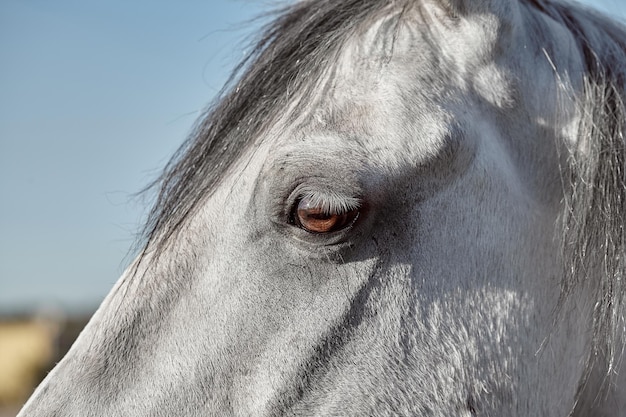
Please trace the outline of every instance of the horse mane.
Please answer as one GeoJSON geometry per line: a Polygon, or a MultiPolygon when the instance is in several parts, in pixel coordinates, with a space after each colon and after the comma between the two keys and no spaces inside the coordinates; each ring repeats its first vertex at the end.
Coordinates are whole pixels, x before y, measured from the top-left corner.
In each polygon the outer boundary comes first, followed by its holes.
{"type": "MultiPolygon", "coordinates": [[[[300,109],[306,106],[297,98],[310,96],[325,73],[333,64],[342,46],[363,27],[384,15],[408,7],[410,0],[305,0],[279,10],[274,21],[266,26],[257,44],[237,67],[226,86],[159,177],[149,188],[158,188],[158,194],[143,231],[144,254],[149,246],[154,246],[159,252],[197,209],[204,198],[211,194],[232,165],[244,152],[255,145],[255,139],[288,107],[300,109]]],[[[598,278],[594,314],[595,354],[601,354],[609,360],[607,371],[611,372],[625,341],[626,289],[626,145],[624,135],[626,120],[626,29],[614,22],[579,6],[568,5],[552,0],[522,0],[522,4],[563,24],[575,37],[585,62],[584,91],[579,101],[581,117],[577,151],[573,151],[563,172],[568,178],[561,219],[564,229],[562,242],[567,270],[562,283],[564,297],[593,274],[592,269],[603,268],[598,278]]]]}
{"type": "Polygon", "coordinates": [[[574,288],[582,284],[588,279],[595,279],[590,288],[595,288],[593,349],[589,365],[604,367],[603,372],[608,376],[614,373],[621,358],[626,341],[626,222],[626,141],[624,136],[626,125],[626,28],[607,18],[581,7],[539,0],[529,0],[530,4],[570,30],[578,45],[585,63],[584,90],[579,102],[581,118],[579,122],[577,144],[569,156],[565,172],[568,187],[564,199],[562,248],[567,269],[562,282],[562,299],[566,298],[574,288]]]}

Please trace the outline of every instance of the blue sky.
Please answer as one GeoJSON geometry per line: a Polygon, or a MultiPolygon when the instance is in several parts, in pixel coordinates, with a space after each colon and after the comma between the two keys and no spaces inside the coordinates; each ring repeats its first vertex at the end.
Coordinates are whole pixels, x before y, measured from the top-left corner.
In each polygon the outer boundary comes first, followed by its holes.
{"type": "MultiPolygon", "coordinates": [[[[48,308],[92,309],[100,302],[123,270],[136,233],[148,208],[145,201],[132,197],[154,178],[183,140],[204,107],[214,97],[245,50],[246,38],[257,25],[248,22],[265,9],[263,2],[215,0],[175,2],[136,0],[1,0],[0,11],[0,311],[48,308]]],[[[592,3],[618,17],[626,16],[626,7],[621,0],[605,0],[592,3]]]]}

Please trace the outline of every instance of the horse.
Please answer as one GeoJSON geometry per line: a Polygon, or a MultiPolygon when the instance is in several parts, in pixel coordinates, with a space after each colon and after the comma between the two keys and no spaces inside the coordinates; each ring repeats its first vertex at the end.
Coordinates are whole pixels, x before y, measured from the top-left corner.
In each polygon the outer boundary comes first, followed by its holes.
{"type": "Polygon", "coordinates": [[[620,362],[625,344],[626,164],[626,29],[619,23],[583,7],[554,0],[305,0],[283,7],[259,36],[258,43],[157,180],[158,193],[146,224],[142,247],[63,360],[50,372],[18,416],[456,416],[623,416],[626,412],[626,367],[620,362]]]}

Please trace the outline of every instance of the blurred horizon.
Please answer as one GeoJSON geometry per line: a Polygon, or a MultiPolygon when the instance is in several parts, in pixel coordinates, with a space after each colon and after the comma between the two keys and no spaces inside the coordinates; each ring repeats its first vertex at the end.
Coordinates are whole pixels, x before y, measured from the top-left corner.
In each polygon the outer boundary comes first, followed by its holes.
{"type": "MultiPolygon", "coordinates": [[[[44,311],[61,311],[84,314],[94,311],[119,277],[132,256],[130,251],[149,206],[145,197],[134,196],[158,176],[157,175],[188,134],[197,118],[221,89],[235,64],[244,56],[246,41],[260,24],[248,22],[268,9],[268,2],[237,0],[190,1],[185,3],[147,2],[57,0],[52,3],[41,0],[4,0],[0,5],[0,52],[4,62],[0,75],[0,193],[3,201],[0,220],[0,314],[23,315],[44,311]]],[[[586,1],[582,2],[624,20],[626,5],[618,0],[586,1]]]]}

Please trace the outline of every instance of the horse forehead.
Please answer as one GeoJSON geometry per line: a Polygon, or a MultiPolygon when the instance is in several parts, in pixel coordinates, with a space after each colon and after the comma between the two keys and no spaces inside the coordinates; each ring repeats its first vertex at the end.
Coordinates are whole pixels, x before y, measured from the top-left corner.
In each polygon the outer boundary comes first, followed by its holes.
{"type": "Polygon", "coordinates": [[[337,73],[329,94],[321,99],[313,110],[308,113],[298,122],[282,131],[278,145],[282,148],[293,147],[301,151],[340,148],[347,148],[382,161],[386,158],[396,160],[401,156],[414,160],[419,159],[419,155],[406,155],[411,149],[421,154],[430,154],[435,152],[449,127],[450,114],[436,99],[443,88],[444,81],[429,83],[423,80],[410,80],[405,67],[389,63],[382,66],[353,67],[337,73]]]}
{"type": "MultiPolygon", "coordinates": [[[[352,147],[371,154],[384,165],[399,164],[401,160],[413,165],[423,157],[435,155],[442,148],[451,129],[459,131],[458,126],[478,125],[508,111],[532,119],[540,116],[528,113],[536,100],[529,99],[523,91],[528,85],[511,69],[530,61],[521,57],[512,58],[492,47],[495,40],[488,37],[484,39],[477,35],[470,47],[462,48],[464,53],[445,53],[444,44],[458,52],[461,33],[451,33],[427,27],[421,18],[409,15],[401,18],[392,15],[379,19],[364,32],[347,42],[319,89],[318,96],[309,98],[313,104],[304,115],[287,117],[288,125],[282,124],[277,134],[272,134],[281,148],[294,145],[296,150],[331,149],[335,147],[352,147]]],[[[484,23],[469,22],[462,32],[484,33],[484,23]]],[[[550,69],[544,64],[540,70],[550,69]]],[[[554,115],[543,114],[550,119],[554,115]]],[[[523,37],[516,40],[524,43],[523,37]]]]}
{"type": "MultiPolygon", "coordinates": [[[[329,79],[325,80],[327,87],[318,89],[324,94],[317,98],[315,107],[296,125],[298,133],[287,135],[299,142],[311,141],[311,146],[319,145],[312,138],[322,132],[330,132],[334,135],[359,140],[351,142],[374,149],[396,149],[402,152],[413,149],[421,153],[435,152],[453,120],[458,124],[468,114],[467,105],[472,102],[483,102],[494,108],[509,108],[517,102],[515,77],[511,75],[507,67],[487,58],[479,64],[451,60],[441,55],[431,38],[433,34],[415,19],[407,18],[406,22],[390,24],[388,17],[379,21],[361,36],[348,43],[340,55],[329,79]]],[[[444,38],[437,42],[447,42],[444,38]]],[[[329,135],[321,135],[327,140],[329,135]]]]}
{"type": "Polygon", "coordinates": [[[306,124],[285,135],[275,146],[284,155],[310,155],[321,160],[332,160],[343,163],[360,163],[367,161],[366,165],[382,167],[389,169],[416,166],[422,160],[437,154],[443,145],[450,128],[450,118],[444,110],[434,103],[425,101],[416,106],[420,111],[408,114],[407,104],[401,96],[393,97],[388,89],[385,99],[354,95],[339,105],[330,105],[315,111],[306,124]],[[343,156],[345,160],[338,161],[336,156],[343,156]]]}

